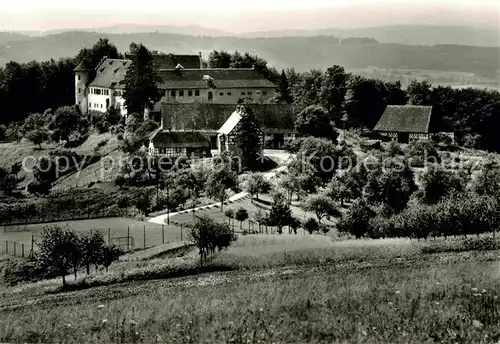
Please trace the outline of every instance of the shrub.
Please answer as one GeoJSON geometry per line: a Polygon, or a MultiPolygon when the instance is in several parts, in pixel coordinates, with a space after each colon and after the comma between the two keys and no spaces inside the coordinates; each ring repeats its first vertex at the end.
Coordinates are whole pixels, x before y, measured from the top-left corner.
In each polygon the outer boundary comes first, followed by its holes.
{"type": "Polygon", "coordinates": [[[0,272],[0,279],[2,283],[8,286],[13,286],[20,283],[27,282],[35,282],[47,277],[43,269],[40,269],[35,259],[10,258],[5,260],[0,263],[1,267],[0,272]]]}
{"type": "Polygon", "coordinates": [[[418,167],[423,166],[426,162],[433,163],[440,163],[440,158],[437,150],[437,146],[435,142],[431,141],[423,140],[416,141],[412,141],[409,146],[409,150],[407,156],[409,159],[411,166],[418,167]]]}

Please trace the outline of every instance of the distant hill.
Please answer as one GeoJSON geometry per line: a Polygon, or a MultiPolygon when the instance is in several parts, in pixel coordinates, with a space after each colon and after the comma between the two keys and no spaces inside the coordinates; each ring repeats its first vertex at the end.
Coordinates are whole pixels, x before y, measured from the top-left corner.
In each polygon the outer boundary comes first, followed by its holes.
{"type": "Polygon", "coordinates": [[[462,26],[441,26],[419,25],[401,25],[397,26],[367,27],[366,28],[346,29],[332,28],[317,30],[292,30],[272,31],[252,32],[240,34],[241,37],[298,37],[304,37],[322,35],[330,35],[341,38],[354,37],[371,37],[382,43],[392,43],[416,45],[426,45],[449,44],[492,47],[496,47],[500,46],[500,31],[496,28],[478,28],[462,26]]]}
{"type": "Polygon", "coordinates": [[[74,56],[81,48],[93,45],[99,37],[106,36],[123,52],[127,51],[131,42],[141,42],[149,48],[163,52],[186,53],[194,53],[203,52],[205,58],[212,49],[246,52],[259,55],[278,68],[295,67],[299,72],[317,68],[325,68],[337,63],[347,68],[358,69],[372,66],[391,69],[416,69],[466,72],[496,79],[500,63],[498,48],[451,45],[419,46],[389,43],[381,43],[371,40],[340,40],[332,36],[260,38],[218,37],[206,37],[159,33],[113,34],[102,34],[90,32],[66,32],[59,34],[27,38],[12,42],[0,52],[0,64],[11,60],[22,62],[74,56]]]}
{"type": "Polygon", "coordinates": [[[10,42],[13,41],[17,41],[30,38],[30,36],[28,35],[16,32],[8,32],[0,31],[0,45],[6,45],[10,42]]]}

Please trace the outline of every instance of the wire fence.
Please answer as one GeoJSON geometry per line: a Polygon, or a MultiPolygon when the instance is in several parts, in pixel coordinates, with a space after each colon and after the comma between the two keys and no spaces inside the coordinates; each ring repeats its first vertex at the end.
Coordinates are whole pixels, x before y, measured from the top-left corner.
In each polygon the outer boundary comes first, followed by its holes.
{"type": "MultiPolygon", "coordinates": [[[[136,224],[132,226],[110,228],[80,228],[74,229],[79,233],[91,233],[97,231],[102,233],[106,243],[120,247],[123,251],[128,252],[145,249],[173,242],[181,242],[189,240],[186,226],[182,225],[178,226],[174,225],[160,225],[147,223],[140,226],[136,224]]],[[[32,256],[38,249],[38,244],[41,240],[41,231],[44,229],[39,227],[32,230],[22,231],[12,231],[4,232],[0,237],[0,254],[24,258],[32,256]]]]}

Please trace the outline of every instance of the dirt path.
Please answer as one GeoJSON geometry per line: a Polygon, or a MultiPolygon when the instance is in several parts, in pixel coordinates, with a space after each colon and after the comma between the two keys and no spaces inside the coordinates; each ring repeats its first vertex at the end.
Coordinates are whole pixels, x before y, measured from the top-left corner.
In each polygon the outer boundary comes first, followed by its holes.
{"type": "MultiPolygon", "coordinates": [[[[185,211],[181,212],[174,212],[169,214],[165,214],[154,217],[147,221],[158,224],[165,224],[168,217],[172,218],[174,216],[181,213],[185,213],[185,211]]],[[[263,174],[264,178],[269,181],[271,179],[278,173],[287,169],[287,166],[281,166],[268,172],[263,174]]],[[[228,202],[234,202],[244,198],[249,194],[244,191],[231,196],[228,200],[228,202]]],[[[215,206],[220,204],[218,203],[201,206],[194,209],[196,211],[214,207],[215,206]]]]}

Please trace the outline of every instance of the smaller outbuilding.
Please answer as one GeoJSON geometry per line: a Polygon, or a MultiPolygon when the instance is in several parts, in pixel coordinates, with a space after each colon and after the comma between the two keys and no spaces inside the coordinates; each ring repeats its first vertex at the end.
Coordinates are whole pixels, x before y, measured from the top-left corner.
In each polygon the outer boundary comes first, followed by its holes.
{"type": "Polygon", "coordinates": [[[408,143],[415,140],[425,140],[429,139],[433,133],[433,129],[431,124],[432,116],[432,106],[402,105],[389,105],[381,117],[374,129],[374,131],[378,133],[382,136],[388,137],[401,143],[408,143]]]}
{"type": "Polygon", "coordinates": [[[148,151],[149,155],[175,158],[183,156],[190,158],[206,158],[211,157],[211,146],[210,141],[203,133],[195,131],[172,131],[159,129],[150,136],[148,151]]]}
{"type": "MultiPolygon", "coordinates": [[[[228,151],[234,153],[238,153],[238,149],[235,143],[234,138],[238,133],[240,129],[240,123],[242,119],[247,115],[247,111],[243,105],[238,105],[236,109],[226,121],[218,131],[217,138],[217,143],[219,151],[219,154],[228,151]]],[[[265,138],[263,131],[261,129],[261,147],[263,147],[265,138]]]]}

